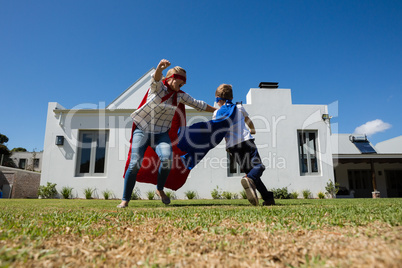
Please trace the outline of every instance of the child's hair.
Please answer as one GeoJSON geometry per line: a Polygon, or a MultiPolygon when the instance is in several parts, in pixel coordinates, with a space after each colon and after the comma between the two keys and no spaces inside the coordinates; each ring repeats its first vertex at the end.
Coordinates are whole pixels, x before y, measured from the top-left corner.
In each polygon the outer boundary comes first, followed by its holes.
{"type": "Polygon", "coordinates": [[[233,98],[233,96],[232,85],[226,84],[221,84],[217,89],[215,93],[215,96],[225,99],[230,100],[234,99],[233,98]]]}
{"type": "Polygon", "coordinates": [[[170,77],[171,75],[176,74],[182,72],[186,74],[186,72],[183,68],[179,66],[176,66],[168,70],[167,75],[166,73],[166,77],[170,77]]]}

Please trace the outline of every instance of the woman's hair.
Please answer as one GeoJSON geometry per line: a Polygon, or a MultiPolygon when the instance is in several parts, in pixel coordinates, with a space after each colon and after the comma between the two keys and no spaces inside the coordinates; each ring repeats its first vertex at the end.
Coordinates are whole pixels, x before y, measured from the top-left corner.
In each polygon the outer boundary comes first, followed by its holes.
{"type": "Polygon", "coordinates": [[[183,68],[179,66],[176,66],[168,70],[167,75],[166,73],[166,77],[170,77],[171,75],[176,74],[181,72],[186,74],[186,72],[183,68]]]}
{"type": "Polygon", "coordinates": [[[215,96],[225,99],[230,100],[234,99],[233,98],[233,96],[232,85],[226,84],[221,84],[217,89],[215,93],[215,96]]]}

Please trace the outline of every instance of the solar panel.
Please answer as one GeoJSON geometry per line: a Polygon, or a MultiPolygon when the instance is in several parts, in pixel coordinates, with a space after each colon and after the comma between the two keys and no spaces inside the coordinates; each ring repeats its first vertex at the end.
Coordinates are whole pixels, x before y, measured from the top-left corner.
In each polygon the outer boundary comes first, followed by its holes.
{"type": "Polygon", "coordinates": [[[367,154],[376,153],[375,149],[372,147],[368,141],[355,141],[354,144],[359,150],[362,154],[367,154]]]}

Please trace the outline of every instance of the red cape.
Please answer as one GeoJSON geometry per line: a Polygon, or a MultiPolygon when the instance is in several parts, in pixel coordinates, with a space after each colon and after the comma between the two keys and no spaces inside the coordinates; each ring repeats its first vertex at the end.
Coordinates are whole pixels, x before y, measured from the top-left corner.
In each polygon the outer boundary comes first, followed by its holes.
{"type": "MultiPolygon", "coordinates": [[[[169,133],[172,145],[173,159],[172,167],[164,187],[174,190],[177,190],[183,186],[187,179],[190,170],[185,167],[179,155],[185,154],[177,147],[178,131],[179,128],[186,125],[185,104],[179,103],[172,121],[172,124],[169,133]]],[[[159,157],[151,147],[148,147],[144,155],[144,158],[140,169],[135,180],[138,182],[149,183],[156,185],[157,183],[157,178],[160,161],[159,157]]],[[[132,139],[133,133],[136,128],[136,124],[133,122],[130,141],[130,147],[127,159],[123,176],[124,177],[130,163],[132,147],[132,139]]],[[[146,103],[148,91],[137,109],[138,109],[146,103]]]]}

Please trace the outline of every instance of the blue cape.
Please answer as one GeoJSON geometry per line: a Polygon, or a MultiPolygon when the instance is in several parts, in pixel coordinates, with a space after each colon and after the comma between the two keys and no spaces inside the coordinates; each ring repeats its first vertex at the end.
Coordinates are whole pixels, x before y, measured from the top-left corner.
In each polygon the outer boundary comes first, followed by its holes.
{"type": "Polygon", "coordinates": [[[210,150],[218,145],[226,135],[235,118],[237,111],[236,105],[229,101],[217,111],[216,119],[205,122],[201,122],[185,127],[181,127],[178,131],[178,142],[177,147],[186,154],[181,156],[185,166],[190,170],[195,167],[195,165],[199,163],[208,152],[210,150]]]}

